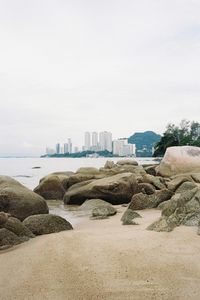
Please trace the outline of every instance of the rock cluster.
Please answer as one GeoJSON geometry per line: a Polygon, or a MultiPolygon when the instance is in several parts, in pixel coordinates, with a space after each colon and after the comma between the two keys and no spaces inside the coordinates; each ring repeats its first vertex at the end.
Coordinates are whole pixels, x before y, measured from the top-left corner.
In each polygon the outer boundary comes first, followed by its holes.
{"type": "MultiPolygon", "coordinates": [[[[171,147],[167,152],[160,165],[149,165],[139,166],[136,161],[129,159],[124,159],[117,162],[108,161],[103,168],[98,169],[94,168],[81,168],[73,175],[65,174],[65,185],[60,178],[54,179],[55,174],[51,174],[41,181],[39,186],[35,190],[37,193],[42,194],[42,190],[46,188],[45,183],[46,180],[55,180],[55,184],[50,187],[54,190],[53,195],[57,197],[58,189],[56,183],[60,190],[59,198],[62,198],[65,204],[71,204],[82,205],[83,208],[89,204],[90,198],[92,203],[97,205],[90,213],[95,218],[105,218],[112,214],[110,210],[114,209],[108,208],[105,204],[99,207],[95,201],[103,201],[115,205],[128,203],[128,208],[121,220],[123,224],[135,224],[134,219],[137,214],[134,210],[157,208],[162,211],[161,219],[149,226],[149,230],[164,231],[169,231],[180,224],[191,225],[198,225],[200,218],[198,203],[197,199],[199,196],[200,183],[199,154],[199,148],[189,147],[181,147],[177,148],[171,147]]],[[[48,198],[48,192],[44,196],[48,198]]]]}
{"type": "Polygon", "coordinates": [[[200,235],[200,187],[199,148],[195,149],[191,147],[185,147],[177,151],[181,153],[179,161],[175,149],[169,149],[160,165],[149,165],[139,166],[135,160],[129,159],[124,159],[117,162],[108,161],[103,168],[98,169],[94,168],[79,168],[76,173],[68,172],[59,172],[50,174],[40,180],[39,185],[32,191],[28,189],[12,178],[4,176],[0,176],[0,247],[14,245],[22,242],[37,235],[72,229],[71,224],[64,219],[57,216],[48,214],[48,207],[45,199],[62,199],[66,205],[80,205],[80,210],[88,215],[93,219],[104,219],[117,213],[116,208],[112,205],[127,204],[128,207],[121,219],[123,225],[135,225],[135,219],[141,216],[134,210],[157,208],[161,210],[161,218],[149,226],[147,230],[164,231],[170,231],[181,224],[191,226],[199,226],[198,233],[200,235]]]}
{"type": "Polygon", "coordinates": [[[3,249],[7,247],[21,243],[28,240],[38,234],[44,234],[56,232],[64,230],[72,229],[72,226],[64,219],[58,216],[50,215],[48,214],[49,210],[46,202],[44,198],[36,193],[30,190],[15,180],[9,177],[5,176],[0,176],[0,249],[3,249]],[[31,217],[32,223],[32,227],[29,226],[30,219],[31,217]],[[34,224],[33,219],[35,222],[34,224]]]}
{"type": "Polygon", "coordinates": [[[177,226],[181,225],[181,224],[189,226],[198,226],[200,219],[200,187],[195,187],[195,188],[184,192],[175,194],[170,200],[166,202],[162,209],[162,215],[160,219],[152,224],[148,228],[149,230],[160,231],[171,231],[177,226]]]}
{"type": "Polygon", "coordinates": [[[60,216],[52,215],[48,214],[34,215],[28,217],[22,222],[18,219],[10,216],[9,214],[0,211],[0,250],[7,248],[11,246],[16,245],[29,240],[30,238],[34,238],[37,234],[38,235],[53,233],[61,231],[73,229],[70,223],[61,217],[60,216]]]}

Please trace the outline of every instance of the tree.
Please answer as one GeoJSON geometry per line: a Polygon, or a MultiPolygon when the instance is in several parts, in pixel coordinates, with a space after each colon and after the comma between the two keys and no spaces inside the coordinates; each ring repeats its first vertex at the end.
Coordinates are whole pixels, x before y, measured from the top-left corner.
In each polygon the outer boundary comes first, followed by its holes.
{"type": "Polygon", "coordinates": [[[171,123],[167,125],[166,130],[161,138],[161,140],[156,144],[155,149],[153,156],[155,157],[159,156],[163,156],[167,148],[173,146],[180,146],[187,145],[200,146],[200,123],[192,121],[191,123],[190,121],[183,119],[185,120],[182,120],[179,126],[175,126],[175,125],[171,123]]]}

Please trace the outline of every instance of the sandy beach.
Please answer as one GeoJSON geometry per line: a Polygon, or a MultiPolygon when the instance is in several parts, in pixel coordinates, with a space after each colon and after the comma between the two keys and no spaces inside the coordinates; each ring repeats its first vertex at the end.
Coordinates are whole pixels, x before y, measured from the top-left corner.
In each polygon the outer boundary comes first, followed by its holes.
{"type": "Polygon", "coordinates": [[[139,225],[135,226],[122,226],[120,219],[125,208],[119,207],[119,213],[109,219],[101,220],[90,220],[83,218],[74,227],[74,231],[67,231],[38,237],[11,249],[0,253],[0,300],[15,299],[33,299],[98,300],[108,300],[168,299],[200,299],[200,246],[199,237],[196,233],[197,228],[181,226],[170,233],[159,233],[145,230],[145,228],[160,216],[160,211],[154,209],[140,211],[142,218],[136,219],[139,225]]]}

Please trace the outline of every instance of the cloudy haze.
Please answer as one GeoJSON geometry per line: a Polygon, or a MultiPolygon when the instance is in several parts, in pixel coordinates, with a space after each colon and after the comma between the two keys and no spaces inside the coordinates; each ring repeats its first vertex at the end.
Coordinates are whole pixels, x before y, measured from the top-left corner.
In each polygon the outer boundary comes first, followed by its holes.
{"type": "Polygon", "coordinates": [[[111,131],[114,137],[128,137],[136,131],[152,130],[162,134],[168,122],[179,123],[182,118],[199,121],[200,111],[200,7],[200,0],[53,0],[0,0],[0,155],[39,155],[44,153],[46,145],[51,146],[58,142],[64,142],[71,136],[74,145],[82,145],[84,131],[111,131]]]}

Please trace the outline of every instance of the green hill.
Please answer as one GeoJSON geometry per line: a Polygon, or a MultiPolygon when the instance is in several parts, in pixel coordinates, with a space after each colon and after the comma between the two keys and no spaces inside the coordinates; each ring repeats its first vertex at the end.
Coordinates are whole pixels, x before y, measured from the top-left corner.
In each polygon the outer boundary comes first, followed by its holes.
{"type": "Polygon", "coordinates": [[[160,141],[161,137],[161,135],[154,133],[156,132],[150,131],[146,131],[144,132],[137,132],[128,138],[128,142],[131,144],[135,144],[136,146],[136,156],[139,157],[151,157],[152,155],[152,150],[156,143],[160,141]]]}

